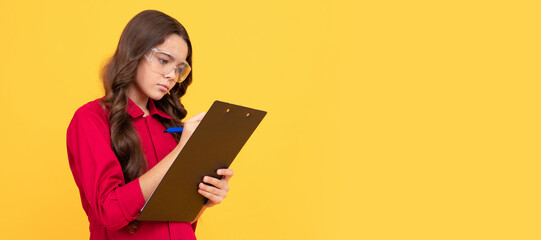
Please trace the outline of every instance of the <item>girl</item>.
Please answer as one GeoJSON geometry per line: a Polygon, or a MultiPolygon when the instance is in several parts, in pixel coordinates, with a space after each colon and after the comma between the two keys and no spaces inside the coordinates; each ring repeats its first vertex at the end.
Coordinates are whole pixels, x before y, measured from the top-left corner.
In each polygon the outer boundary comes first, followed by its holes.
{"type": "Polygon", "coordinates": [[[192,80],[191,66],[192,62],[192,49],[190,40],[184,27],[175,19],[159,11],[147,10],[138,14],[128,22],[120,38],[116,51],[102,71],[105,96],[85,104],[76,111],[67,130],[67,148],[70,167],[75,181],[79,189],[83,207],[89,219],[90,239],[196,239],[194,233],[198,219],[206,208],[211,207],[223,201],[229,189],[228,182],[233,175],[232,169],[219,169],[217,173],[223,177],[219,179],[207,176],[202,180],[212,186],[200,182],[198,191],[209,200],[193,222],[139,222],[135,221],[144,205],[205,114],[201,113],[181,123],[187,112],[180,100],[192,80]],[[162,133],[165,128],[184,126],[183,133],[162,133]]]}

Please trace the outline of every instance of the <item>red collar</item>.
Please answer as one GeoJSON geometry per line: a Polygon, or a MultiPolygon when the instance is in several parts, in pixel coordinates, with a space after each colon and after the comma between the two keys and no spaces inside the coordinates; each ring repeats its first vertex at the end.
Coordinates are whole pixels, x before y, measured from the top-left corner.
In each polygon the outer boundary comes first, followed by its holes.
{"type": "MultiPolygon", "coordinates": [[[[137,118],[143,116],[144,114],[143,110],[142,110],[129,98],[128,97],[127,113],[133,118],[137,118]]],[[[150,115],[154,115],[156,114],[164,118],[169,119],[174,119],[161,110],[157,108],[156,107],[153,100],[149,98],[148,103],[148,105],[147,105],[149,109],[150,115]]]]}

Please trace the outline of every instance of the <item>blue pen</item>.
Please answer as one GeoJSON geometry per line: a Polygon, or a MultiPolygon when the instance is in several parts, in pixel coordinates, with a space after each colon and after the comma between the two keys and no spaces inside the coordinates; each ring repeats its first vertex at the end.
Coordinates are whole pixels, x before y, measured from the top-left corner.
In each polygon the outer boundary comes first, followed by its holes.
{"type": "Polygon", "coordinates": [[[181,132],[183,131],[183,127],[173,127],[169,128],[163,131],[165,133],[172,133],[181,132]]]}

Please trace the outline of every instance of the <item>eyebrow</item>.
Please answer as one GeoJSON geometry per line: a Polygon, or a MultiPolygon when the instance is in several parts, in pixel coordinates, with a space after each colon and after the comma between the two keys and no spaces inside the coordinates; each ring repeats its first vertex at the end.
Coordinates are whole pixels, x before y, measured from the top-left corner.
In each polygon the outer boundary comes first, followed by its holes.
{"type": "Polygon", "coordinates": [[[161,52],[168,56],[169,60],[174,61],[174,60],[178,60],[180,63],[176,65],[178,66],[182,66],[186,65],[187,61],[182,61],[184,60],[179,59],[173,55],[168,52],[164,51],[161,52]]]}
{"type": "Polygon", "coordinates": [[[163,52],[169,59],[170,60],[176,60],[176,58],[170,54],[168,53],[163,52]]]}

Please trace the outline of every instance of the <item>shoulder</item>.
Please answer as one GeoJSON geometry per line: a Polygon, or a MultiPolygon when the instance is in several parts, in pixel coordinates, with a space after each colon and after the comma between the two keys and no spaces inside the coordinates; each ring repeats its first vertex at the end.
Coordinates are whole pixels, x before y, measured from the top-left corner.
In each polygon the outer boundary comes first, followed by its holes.
{"type": "Polygon", "coordinates": [[[105,116],[107,114],[106,113],[101,103],[102,97],[89,102],[83,105],[77,109],[74,115],[101,115],[105,116]]]}
{"type": "Polygon", "coordinates": [[[94,121],[103,122],[107,122],[107,115],[106,111],[102,106],[101,101],[103,97],[96,99],[85,104],[78,108],[75,112],[72,119],[72,122],[76,121],[78,122],[82,121],[83,122],[94,121]]]}
{"type": "Polygon", "coordinates": [[[75,148],[85,142],[95,144],[95,142],[107,142],[109,135],[109,124],[108,124],[106,111],[101,106],[101,98],[99,98],[83,105],[76,110],[70,122],[66,133],[68,149],[75,148]]]}

